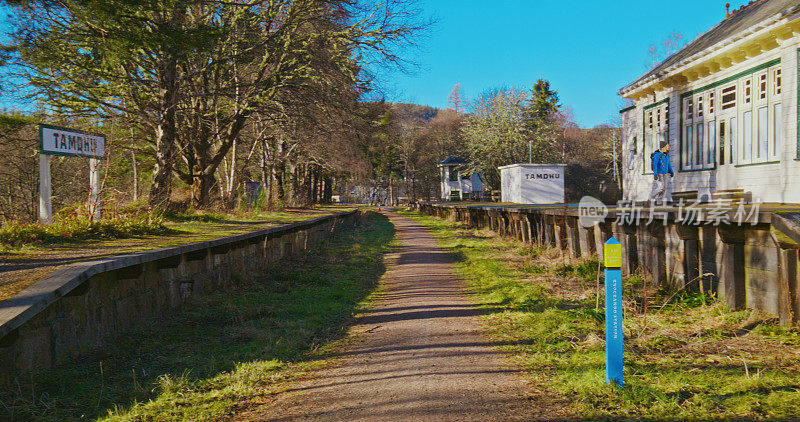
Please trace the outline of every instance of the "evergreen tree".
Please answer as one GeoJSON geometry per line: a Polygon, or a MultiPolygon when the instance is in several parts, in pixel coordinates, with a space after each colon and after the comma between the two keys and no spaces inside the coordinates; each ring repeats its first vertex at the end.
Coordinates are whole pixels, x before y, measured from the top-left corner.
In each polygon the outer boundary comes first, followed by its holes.
{"type": "Polygon", "coordinates": [[[538,78],[530,92],[530,96],[527,101],[526,113],[527,117],[533,120],[533,122],[538,122],[552,116],[560,107],[557,91],[551,90],[549,81],[538,78]]]}

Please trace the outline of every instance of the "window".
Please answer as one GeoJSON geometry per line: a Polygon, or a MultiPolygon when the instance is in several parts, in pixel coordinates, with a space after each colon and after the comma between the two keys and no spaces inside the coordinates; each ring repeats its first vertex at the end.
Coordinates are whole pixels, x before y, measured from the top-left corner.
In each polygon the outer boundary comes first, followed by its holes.
{"type": "Polygon", "coordinates": [[[693,102],[692,98],[688,98],[686,101],[686,105],[685,107],[687,111],[686,112],[686,120],[691,120],[693,116],[693,102]]]}
{"type": "Polygon", "coordinates": [[[697,117],[699,118],[703,116],[703,96],[701,95],[697,97],[697,117]]]}
{"type": "Polygon", "coordinates": [[[716,121],[708,122],[707,141],[707,146],[705,152],[706,162],[707,166],[712,166],[715,164],[716,142],[716,121]]]}
{"type": "Polygon", "coordinates": [[[685,133],[684,142],[685,142],[683,154],[683,158],[682,162],[685,169],[692,169],[691,157],[691,153],[693,146],[693,139],[692,126],[688,124],[685,128],[685,133]]]}
{"type": "Polygon", "coordinates": [[[752,148],[752,111],[747,111],[743,113],[743,133],[741,157],[745,162],[749,162],[751,158],[752,148]]]}
{"type": "Polygon", "coordinates": [[[744,103],[748,105],[751,101],[752,95],[751,79],[747,79],[744,83],[744,103]]]}
{"type": "Polygon", "coordinates": [[[643,173],[647,173],[651,171],[651,169],[648,165],[648,160],[650,159],[650,155],[653,151],[651,150],[652,140],[651,142],[652,133],[646,132],[643,137],[643,146],[642,150],[643,166],[643,173]]]}
{"type": "Polygon", "coordinates": [[[642,156],[643,162],[643,173],[649,173],[652,171],[650,159],[651,154],[659,149],[660,142],[668,139],[669,115],[669,110],[667,102],[665,101],[651,105],[645,113],[645,130],[643,140],[642,156]]]}
{"type": "Polygon", "coordinates": [[[726,127],[726,123],[724,119],[719,122],[719,156],[718,154],[719,161],[719,165],[726,165],[726,134],[727,136],[726,127]]]}
{"type": "Polygon", "coordinates": [[[708,109],[708,113],[712,116],[715,112],[714,107],[715,109],[715,97],[714,99],[715,94],[712,90],[709,94],[708,109]]]}
{"type": "MultiPolygon", "coordinates": [[[[656,133],[652,135],[651,140],[651,147],[649,151],[654,152],[659,149],[659,144],[662,138],[660,133],[656,133]]],[[[648,154],[648,158],[649,160],[649,156],[648,154]]]]}
{"type": "Polygon", "coordinates": [[[768,107],[762,107],[758,109],[758,145],[756,159],[761,160],[766,159],[768,152],[768,107]]]}
{"type": "Polygon", "coordinates": [[[695,170],[708,169],[718,165],[765,163],[780,160],[786,140],[785,125],[782,107],[782,72],[779,58],[771,62],[774,66],[768,67],[763,64],[756,69],[743,73],[743,77],[720,86],[709,85],[702,93],[698,89],[681,95],[683,116],[681,129],[677,131],[681,139],[680,148],[681,170],[695,170]]]}
{"type": "Polygon", "coordinates": [[[450,167],[449,169],[448,167],[449,175],[449,181],[455,182],[459,180],[458,177],[458,171],[454,168],[450,167]]]}
{"type": "Polygon", "coordinates": [[[704,146],[703,127],[703,123],[696,123],[695,144],[695,158],[694,163],[696,167],[701,167],[703,164],[703,150],[704,146]]]}
{"type": "Polygon", "coordinates": [[[728,162],[731,164],[736,164],[736,160],[737,156],[736,154],[737,138],[737,118],[734,117],[730,119],[729,129],[730,133],[728,138],[729,154],[728,162]]]}
{"type": "Polygon", "coordinates": [[[782,152],[783,138],[782,104],[779,102],[773,105],[773,120],[774,128],[773,130],[774,138],[772,154],[773,159],[779,160],[782,152]]]}
{"type": "Polygon", "coordinates": [[[732,85],[728,87],[723,89],[721,97],[722,104],[721,106],[722,110],[727,110],[736,106],[736,85],[732,85]]]}

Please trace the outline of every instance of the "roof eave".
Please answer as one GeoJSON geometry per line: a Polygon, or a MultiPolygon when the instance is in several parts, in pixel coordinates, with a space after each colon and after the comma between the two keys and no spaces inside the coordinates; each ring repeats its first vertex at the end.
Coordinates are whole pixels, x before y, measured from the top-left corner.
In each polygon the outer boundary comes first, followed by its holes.
{"type": "MultiPolygon", "coordinates": [[[[619,90],[618,95],[625,97],[649,87],[656,83],[662,81],[668,77],[686,70],[689,66],[700,59],[730,47],[737,43],[747,39],[757,38],[764,33],[782,25],[786,25],[798,18],[797,13],[800,9],[800,3],[780,13],[774,15],[746,29],[691,56],[664,69],[656,69],[649,71],[634,81],[619,90]]],[[[675,54],[690,46],[689,44],[675,54]]]]}

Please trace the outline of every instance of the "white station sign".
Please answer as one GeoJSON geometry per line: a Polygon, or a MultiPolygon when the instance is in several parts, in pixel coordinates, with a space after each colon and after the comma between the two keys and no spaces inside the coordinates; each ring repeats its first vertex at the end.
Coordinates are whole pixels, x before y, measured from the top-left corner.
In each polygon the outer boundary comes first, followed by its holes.
{"type": "Polygon", "coordinates": [[[95,158],[103,157],[105,152],[105,136],[101,134],[91,133],[69,128],[41,124],[39,125],[40,139],[40,154],[80,156],[95,158]]]}

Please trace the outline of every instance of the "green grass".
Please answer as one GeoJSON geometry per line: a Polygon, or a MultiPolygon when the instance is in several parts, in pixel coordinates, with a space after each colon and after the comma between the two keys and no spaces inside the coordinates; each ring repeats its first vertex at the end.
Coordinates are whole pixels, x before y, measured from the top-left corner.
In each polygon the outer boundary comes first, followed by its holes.
{"type": "Polygon", "coordinates": [[[480,306],[496,310],[483,317],[499,344],[512,344],[502,347],[515,363],[525,369],[536,386],[559,397],[575,418],[593,420],[716,420],[747,419],[795,420],[800,413],[800,370],[797,357],[800,332],[781,328],[773,317],[753,311],[730,311],[718,301],[694,292],[672,292],[650,286],[648,296],[644,296],[646,280],[639,276],[625,280],[625,388],[606,386],[604,359],[604,315],[595,310],[595,281],[597,261],[570,260],[566,264],[552,251],[524,245],[512,240],[500,239],[487,232],[466,229],[461,225],[408,212],[404,213],[431,229],[442,245],[464,257],[457,265],[459,273],[467,282],[473,298],[480,306]],[[650,306],[647,314],[641,313],[645,299],[650,306]]]}
{"type": "Polygon", "coordinates": [[[385,217],[371,213],[367,221],[358,228],[342,232],[316,249],[293,260],[281,262],[256,280],[244,280],[233,290],[211,294],[186,305],[170,320],[155,323],[132,332],[92,358],[71,363],[62,368],[13,382],[0,392],[0,419],[57,421],[97,419],[116,421],[217,420],[252,403],[263,401],[270,393],[280,389],[281,381],[301,377],[310,370],[330,364],[332,352],[343,344],[346,329],[353,317],[368,301],[384,269],[382,257],[393,238],[394,228],[385,217]]]}
{"type": "Polygon", "coordinates": [[[87,218],[82,218],[71,216],[56,216],[52,224],[48,225],[37,223],[8,223],[0,229],[0,243],[6,246],[17,247],[34,244],[41,245],[70,242],[84,240],[125,238],[150,235],[163,235],[173,233],[173,230],[167,227],[163,218],[159,215],[144,213],[124,215],[93,221],[87,218]]]}

